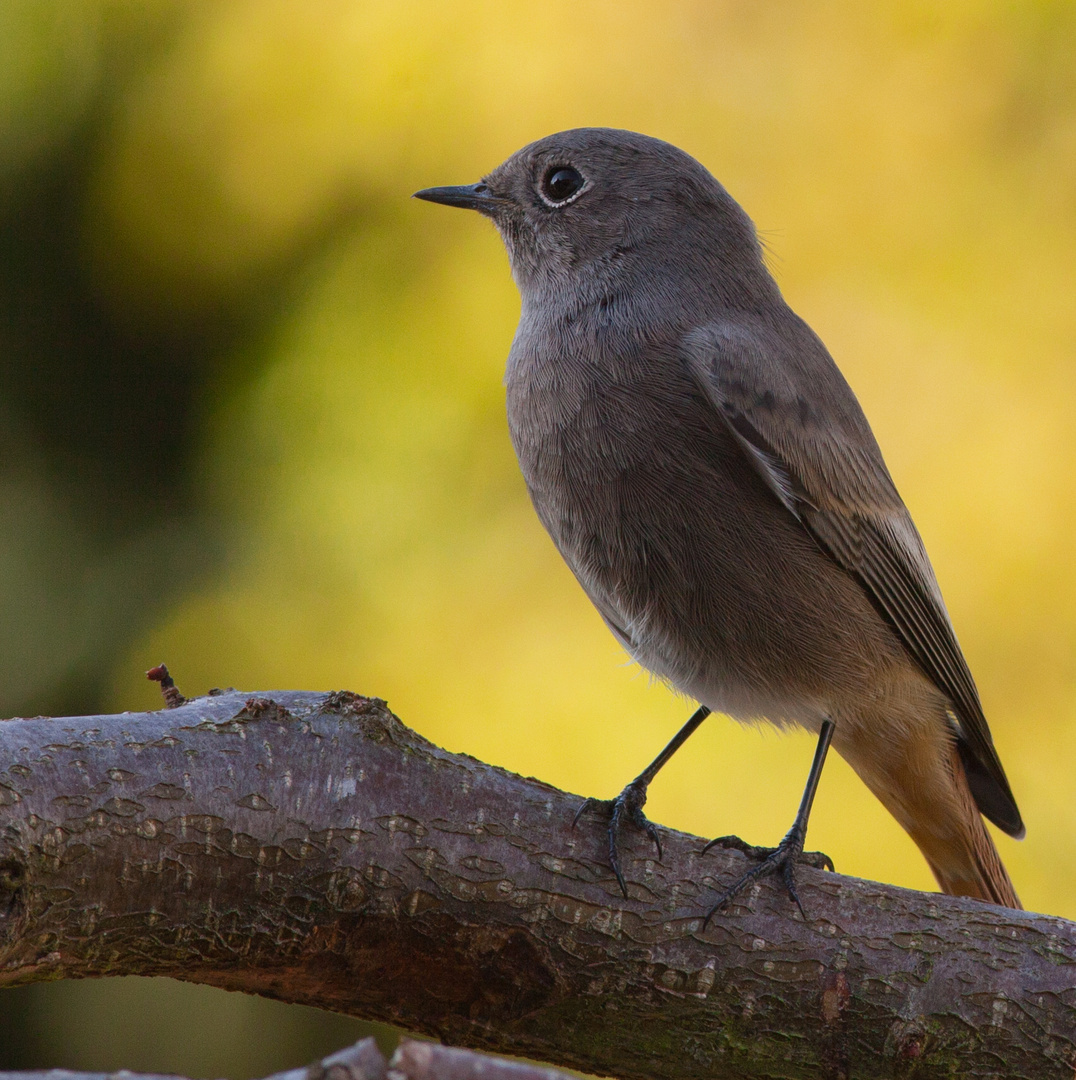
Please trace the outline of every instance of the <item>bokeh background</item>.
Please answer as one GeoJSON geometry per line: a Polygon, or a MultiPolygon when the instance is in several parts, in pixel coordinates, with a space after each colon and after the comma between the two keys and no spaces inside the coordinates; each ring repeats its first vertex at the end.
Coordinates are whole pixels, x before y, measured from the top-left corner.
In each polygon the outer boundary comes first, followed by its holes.
{"type": "MultiPolygon", "coordinates": [[[[690,708],[628,665],[533,518],[507,439],[500,376],[519,307],[498,237],[481,218],[407,200],[419,186],[474,181],[522,144],[562,127],[597,124],[635,128],[682,145],[714,171],[758,223],[784,294],[825,339],[860,397],[929,548],[1029,829],[1026,842],[998,844],[1028,907],[1076,918],[1076,82],[1076,7],[1067,1],[749,0],[430,3],[422,0],[7,0],[0,4],[0,711],[3,715],[155,708],[160,699],[141,673],[164,659],[188,695],[213,687],[349,689],[385,697],[406,722],[437,742],[584,794],[611,795],[642,768],[690,708]]],[[[112,980],[0,991],[0,1067],[147,1068],[240,1079],[309,1060],[367,1030],[354,1021],[162,980],[112,980]]],[[[810,739],[742,728],[715,716],[661,774],[647,808],[658,821],[707,836],[731,832],[772,844],[791,822],[811,755],[810,739]]],[[[919,854],[841,761],[824,775],[808,838],[845,872],[928,889],[933,886],[919,854]]]]}

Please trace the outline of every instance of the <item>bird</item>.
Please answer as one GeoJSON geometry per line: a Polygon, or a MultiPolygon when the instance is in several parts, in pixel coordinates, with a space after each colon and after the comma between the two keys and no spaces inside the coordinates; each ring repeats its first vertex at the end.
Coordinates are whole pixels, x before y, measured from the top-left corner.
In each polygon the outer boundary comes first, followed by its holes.
{"type": "Polygon", "coordinates": [[[761,876],[778,875],[802,913],[797,880],[811,808],[830,746],[848,763],[919,847],[942,891],[1017,909],[1021,904],[982,817],[1017,839],[1026,831],[922,540],[889,472],[862,408],[822,341],[785,301],[765,262],[764,251],[751,218],[701,163],[669,142],[621,129],[578,128],[549,135],[522,148],[476,184],[424,188],[415,198],[477,211],[491,220],[502,238],[521,297],[520,321],[509,351],[505,379],[509,432],[536,515],[607,626],[634,661],[699,707],[659,755],[613,799],[588,799],[578,810],[608,813],[608,861],[627,898],[620,851],[624,829],[639,828],[660,847],[657,831],[643,812],[650,781],[711,712],[812,732],[819,740],[793,826],[775,848],[750,848],[756,863],[716,899],[707,921],[761,876]]]}

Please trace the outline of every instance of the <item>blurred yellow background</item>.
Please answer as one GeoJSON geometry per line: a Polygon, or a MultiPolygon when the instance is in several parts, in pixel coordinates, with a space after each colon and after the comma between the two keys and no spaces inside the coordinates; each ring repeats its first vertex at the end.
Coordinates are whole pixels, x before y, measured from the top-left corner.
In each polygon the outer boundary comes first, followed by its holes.
{"type": "MultiPolygon", "coordinates": [[[[403,720],[436,742],[583,794],[611,796],[649,761],[691,709],[628,664],[534,519],[507,438],[501,377],[519,306],[500,241],[484,220],[407,199],[418,187],[475,181],[523,143],[577,124],[633,128],[677,143],[708,166],[756,221],[786,299],[821,335],[857,393],[927,544],[1029,831],[1025,842],[998,845],[1027,907],[1076,919],[1076,484],[1076,7],[1062,0],[856,3],[852,0],[432,4],[415,0],[231,0],[143,3],[121,0],[13,0],[0,8],[0,239],[33,281],[40,257],[59,267],[28,302],[24,274],[1,270],[2,442],[0,694],[5,710],[156,708],[159,698],[140,672],[164,659],[187,695],[213,687],[349,689],[385,697],[403,720]],[[52,340],[50,297],[65,306],[65,336],[52,340]],[[28,205],[61,240],[42,250],[28,205]],[[49,364],[63,356],[66,398],[49,364]]],[[[647,806],[652,819],[706,836],[735,832],[756,843],[775,843],[791,822],[811,758],[811,739],[743,728],[714,716],[660,775],[647,806]]],[[[933,889],[922,857],[841,760],[830,760],[816,803],[807,846],[829,852],[841,872],[933,889]]],[[[74,1057],[56,1020],[33,1065],[141,1066],[145,1061],[74,1057]]],[[[245,1064],[204,1065],[240,1077],[245,1064]]]]}

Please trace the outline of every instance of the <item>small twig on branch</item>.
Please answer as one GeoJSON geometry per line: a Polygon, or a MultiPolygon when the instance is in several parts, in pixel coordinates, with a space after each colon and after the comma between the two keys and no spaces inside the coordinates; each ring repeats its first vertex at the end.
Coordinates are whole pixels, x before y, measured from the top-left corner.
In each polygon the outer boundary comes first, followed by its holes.
{"type": "Polygon", "coordinates": [[[647,840],[628,837],[622,857],[630,898],[624,899],[606,862],[604,821],[571,825],[578,798],[431,745],[392,716],[381,701],[349,694],[229,693],[154,713],[0,722],[0,986],[58,978],[130,974],[165,975],[385,1021],[460,1045],[520,1055],[594,1072],[651,1080],[735,1077],[1072,1077],[1076,1058],[1076,926],[1066,921],[802,869],[805,922],[779,889],[760,884],[703,927],[707,901],[743,872],[746,856],[733,849],[704,852],[701,839],[662,829],[662,860],[647,840]]]}
{"type": "Polygon", "coordinates": [[[186,703],[187,699],[180,693],[173,680],[166,665],[162,663],[146,672],[147,680],[159,682],[166,708],[170,709],[177,708],[186,703]]]}

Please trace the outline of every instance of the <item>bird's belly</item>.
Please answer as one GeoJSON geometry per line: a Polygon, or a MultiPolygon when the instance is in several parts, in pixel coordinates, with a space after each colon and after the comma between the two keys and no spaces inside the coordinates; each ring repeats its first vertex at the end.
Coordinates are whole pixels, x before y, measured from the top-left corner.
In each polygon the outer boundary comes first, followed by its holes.
{"type": "MultiPolygon", "coordinates": [[[[777,653],[761,663],[759,654],[734,629],[748,626],[756,613],[735,610],[736,585],[724,574],[720,554],[715,551],[704,575],[704,591],[696,595],[704,611],[691,611],[689,605],[637,603],[625,598],[625,591],[641,598],[640,591],[608,587],[608,582],[570,558],[569,565],[623,647],[643,668],[689,698],[745,723],[766,719],[778,725],[799,724],[816,730],[827,714],[826,694],[806,685],[788,663],[799,650],[796,640],[780,640],[775,632],[768,646],[777,653]]],[[[638,567],[637,580],[647,577],[647,567],[638,567]]]]}
{"type": "Polygon", "coordinates": [[[602,472],[569,463],[530,487],[537,511],[570,567],[611,629],[635,660],[679,691],[713,709],[747,721],[761,719],[816,728],[846,694],[866,692],[898,647],[856,582],[826,555],[759,479],[734,444],[717,439],[673,460],[659,445],[615,471],[602,472]]]}

